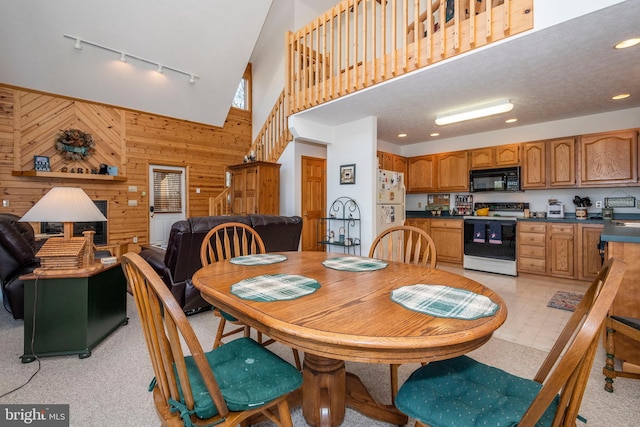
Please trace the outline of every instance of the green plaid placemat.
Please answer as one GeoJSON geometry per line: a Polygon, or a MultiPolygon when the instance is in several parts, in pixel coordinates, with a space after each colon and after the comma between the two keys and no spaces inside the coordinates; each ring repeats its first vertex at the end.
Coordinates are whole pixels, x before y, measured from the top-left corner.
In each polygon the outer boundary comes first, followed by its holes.
{"type": "Polygon", "coordinates": [[[245,279],[232,285],[231,289],[231,293],[243,299],[265,302],[271,301],[296,299],[305,295],[313,293],[320,288],[320,284],[316,280],[299,275],[277,274],[271,275],[263,275],[245,279]]]}
{"type": "Polygon", "coordinates": [[[385,268],[388,265],[387,262],[375,259],[363,257],[337,257],[323,261],[322,264],[326,267],[337,270],[351,271],[355,272],[366,271],[372,271],[385,268]]]}
{"type": "Polygon", "coordinates": [[[278,263],[287,260],[287,256],[280,254],[265,253],[267,254],[258,254],[248,255],[231,258],[230,262],[234,264],[250,266],[255,265],[265,265],[278,263]]]}
{"type": "Polygon", "coordinates": [[[416,284],[402,287],[391,292],[391,300],[409,309],[437,317],[452,318],[470,320],[491,316],[498,310],[498,305],[485,296],[467,290],[441,285],[416,284]]]}

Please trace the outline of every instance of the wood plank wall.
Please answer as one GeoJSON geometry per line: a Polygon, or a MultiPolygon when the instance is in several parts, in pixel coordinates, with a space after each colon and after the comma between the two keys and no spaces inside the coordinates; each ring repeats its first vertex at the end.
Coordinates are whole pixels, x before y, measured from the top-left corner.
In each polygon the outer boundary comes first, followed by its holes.
{"type": "Polygon", "coordinates": [[[134,236],[138,236],[138,245],[148,243],[148,197],[142,195],[143,190],[149,195],[148,164],[182,166],[187,169],[187,217],[208,215],[209,198],[217,195],[223,190],[226,166],[241,163],[251,144],[251,112],[231,108],[223,128],[200,124],[17,88],[0,85],[0,180],[3,200],[8,200],[9,207],[0,206],[0,212],[22,215],[53,186],[80,186],[93,200],[108,200],[108,219],[109,243],[131,244],[134,236]],[[18,177],[12,175],[12,171],[33,171],[33,155],[50,156],[51,172],[59,172],[63,166],[88,169],[99,167],[100,162],[119,167],[119,175],[126,176],[127,181],[112,181],[81,179],[81,175],[69,173],[69,178],[18,177]],[[54,148],[56,136],[60,131],[75,127],[91,134],[96,144],[96,152],[87,161],[66,163],[54,148]],[[130,207],[127,200],[137,199],[138,206],[130,207]],[[137,192],[128,192],[129,186],[137,186],[137,192]]]}

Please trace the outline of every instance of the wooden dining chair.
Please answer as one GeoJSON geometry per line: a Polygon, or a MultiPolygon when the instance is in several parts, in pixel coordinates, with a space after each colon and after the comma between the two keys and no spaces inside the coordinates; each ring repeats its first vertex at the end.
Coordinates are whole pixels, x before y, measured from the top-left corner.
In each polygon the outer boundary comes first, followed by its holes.
{"type": "MultiPolygon", "coordinates": [[[[432,268],[436,268],[436,251],[434,242],[427,232],[419,228],[412,226],[395,226],[385,230],[374,239],[369,252],[369,257],[390,261],[395,261],[410,264],[421,265],[432,268]]],[[[390,369],[391,397],[394,401],[398,390],[398,370],[400,365],[391,363],[390,369]]]]}
{"type": "Polygon", "coordinates": [[[581,402],[598,345],[602,326],[622,280],[626,263],[611,257],[603,266],[564,328],[533,380],[517,377],[497,368],[476,361],[465,355],[442,361],[432,362],[417,369],[401,387],[395,400],[396,408],[416,420],[416,426],[490,425],[496,427],[517,425],[521,427],[544,426],[575,426],[581,402]]]}
{"type": "MultiPolygon", "coordinates": [[[[258,233],[248,225],[237,222],[222,223],[211,229],[205,236],[202,242],[200,253],[201,262],[203,266],[240,256],[265,253],[266,251],[264,243],[258,233]]],[[[214,313],[220,318],[213,348],[218,348],[222,343],[224,338],[241,333],[246,337],[250,337],[250,328],[231,315],[214,307],[214,313]],[[229,331],[225,331],[227,322],[239,326],[229,331]]],[[[257,330],[257,342],[264,346],[271,344],[275,341],[271,339],[264,341],[261,333],[257,330]]],[[[300,371],[301,365],[299,354],[296,349],[292,349],[296,366],[300,371]]]]}
{"type": "Polygon", "coordinates": [[[436,251],[434,242],[427,232],[419,228],[412,226],[394,226],[382,232],[374,239],[369,252],[369,257],[390,261],[394,261],[412,264],[427,266],[432,268],[436,268],[436,251]]]}
{"type": "Polygon", "coordinates": [[[636,379],[640,379],[640,372],[636,371],[625,370],[616,369],[615,359],[616,357],[616,341],[627,347],[637,351],[640,347],[640,318],[627,317],[621,316],[615,316],[608,315],[605,321],[605,333],[604,342],[606,358],[606,363],[602,373],[605,375],[605,390],[609,392],[613,392],[613,386],[614,378],[619,377],[636,379]]]}
{"type": "Polygon", "coordinates": [[[122,266],[133,294],[155,376],[151,384],[156,410],[163,426],[181,426],[206,425],[227,426],[246,425],[246,419],[263,416],[280,426],[291,427],[292,423],[288,400],[292,392],[299,389],[302,383],[302,375],[297,369],[250,338],[241,337],[209,352],[204,351],[181,307],[163,281],[148,263],[137,254],[130,252],[122,256],[122,266]]]}

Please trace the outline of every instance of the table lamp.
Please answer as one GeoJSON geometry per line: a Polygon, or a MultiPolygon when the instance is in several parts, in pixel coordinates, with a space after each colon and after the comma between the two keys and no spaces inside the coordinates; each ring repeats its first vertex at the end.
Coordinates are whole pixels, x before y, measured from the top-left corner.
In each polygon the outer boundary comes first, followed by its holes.
{"type": "Polygon", "coordinates": [[[93,232],[86,232],[85,237],[73,237],[73,222],[108,221],[89,197],[81,188],[71,187],[54,187],[41,198],[19,221],[24,222],[62,222],[64,229],[64,237],[50,238],[45,243],[37,254],[41,260],[41,266],[45,269],[76,269],[82,266],[87,267],[93,263],[93,232]]]}

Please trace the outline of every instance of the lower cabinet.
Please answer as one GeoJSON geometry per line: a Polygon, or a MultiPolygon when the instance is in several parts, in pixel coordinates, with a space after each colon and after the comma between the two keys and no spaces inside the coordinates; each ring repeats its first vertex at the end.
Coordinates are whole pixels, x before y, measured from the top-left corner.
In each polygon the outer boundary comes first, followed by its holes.
{"type": "Polygon", "coordinates": [[[519,222],[518,227],[518,272],[529,273],[589,281],[595,278],[602,264],[602,258],[599,252],[598,244],[600,240],[600,235],[603,228],[602,224],[553,223],[537,222],[519,222]]]}
{"type": "Polygon", "coordinates": [[[463,258],[463,220],[453,219],[406,218],[405,225],[414,226],[427,232],[433,239],[436,249],[436,258],[438,262],[446,262],[458,264],[462,264],[463,258]]]}
{"type": "Polygon", "coordinates": [[[576,257],[576,224],[548,224],[548,236],[549,246],[548,271],[549,275],[559,277],[573,278],[577,277],[576,265],[575,261],[576,257]]]}
{"type": "Polygon", "coordinates": [[[430,234],[436,247],[437,261],[447,262],[459,264],[463,263],[463,220],[449,219],[431,219],[430,234]]]}
{"type": "Polygon", "coordinates": [[[539,274],[546,274],[547,267],[546,260],[546,224],[542,222],[536,223],[528,223],[522,222],[517,224],[517,231],[518,235],[517,240],[517,266],[519,272],[539,274]]]}

